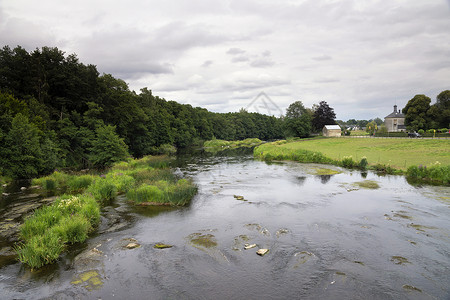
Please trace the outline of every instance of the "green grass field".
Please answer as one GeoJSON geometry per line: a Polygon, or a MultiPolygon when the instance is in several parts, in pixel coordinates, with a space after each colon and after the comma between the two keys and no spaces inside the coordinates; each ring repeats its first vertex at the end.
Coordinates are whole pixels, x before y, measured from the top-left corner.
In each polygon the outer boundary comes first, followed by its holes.
{"type": "Polygon", "coordinates": [[[345,156],[352,156],[353,160],[358,161],[364,156],[367,158],[369,165],[381,164],[388,165],[394,168],[404,170],[413,165],[428,165],[435,164],[437,161],[443,165],[450,165],[450,140],[414,139],[394,139],[372,138],[324,138],[320,139],[307,139],[285,144],[277,142],[265,144],[258,147],[258,151],[267,151],[274,155],[280,154],[293,153],[297,150],[304,150],[320,152],[325,156],[335,160],[341,160],[345,156]]]}

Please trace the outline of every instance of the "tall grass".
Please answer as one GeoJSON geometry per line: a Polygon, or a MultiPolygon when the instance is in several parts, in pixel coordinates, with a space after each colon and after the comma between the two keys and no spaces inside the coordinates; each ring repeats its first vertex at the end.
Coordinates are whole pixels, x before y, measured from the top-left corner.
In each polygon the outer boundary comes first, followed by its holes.
{"type": "Polygon", "coordinates": [[[100,222],[100,212],[99,207],[95,199],[87,195],[78,196],[68,195],[64,195],[56,199],[53,204],[37,209],[33,215],[24,222],[20,229],[20,237],[22,242],[17,245],[15,249],[21,262],[27,264],[33,269],[42,267],[45,264],[51,263],[57,259],[67,243],[73,243],[82,242],[86,240],[90,231],[100,222]]]}
{"type": "Polygon", "coordinates": [[[77,195],[65,194],[57,198],[51,205],[42,207],[36,210],[32,216],[28,218],[20,228],[20,237],[22,242],[16,245],[16,250],[19,260],[34,269],[55,261],[64,249],[66,244],[71,244],[86,241],[89,233],[100,223],[100,205],[107,204],[116,197],[118,193],[125,193],[129,199],[137,203],[149,202],[170,205],[187,205],[197,191],[197,187],[189,180],[177,178],[168,167],[169,161],[166,157],[158,156],[156,157],[145,157],[139,160],[131,159],[125,162],[116,163],[108,173],[100,176],[84,175],[78,176],[55,172],[48,176],[33,180],[33,184],[42,186],[46,191],[65,190],[69,193],[84,192],[77,195]]]}
{"type": "Polygon", "coordinates": [[[450,165],[443,166],[438,162],[434,164],[427,167],[422,165],[409,167],[406,173],[407,179],[413,182],[427,182],[431,183],[449,185],[450,183],[450,165]]]}
{"type": "Polygon", "coordinates": [[[247,139],[235,141],[229,141],[217,139],[215,139],[204,142],[203,146],[207,152],[217,152],[226,149],[230,149],[242,147],[253,147],[259,145],[260,145],[264,142],[257,138],[247,138],[247,139]]]}

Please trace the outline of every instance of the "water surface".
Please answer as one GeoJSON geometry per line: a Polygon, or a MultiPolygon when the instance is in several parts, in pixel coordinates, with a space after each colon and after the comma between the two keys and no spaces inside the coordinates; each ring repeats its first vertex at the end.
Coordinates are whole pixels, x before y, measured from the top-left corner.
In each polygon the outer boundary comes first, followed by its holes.
{"type": "Polygon", "coordinates": [[[251,156],[236,156],[180,158],[178,173],[194,178],[199,187],[199,192],[189,207],[178,209],[164,207],[150,208],[134,208],[121,196],[113,206],[104,209],[102,223],[97,234],[86,243],[73,247],[54,265],[34,273],[16,263],[3,265],[0,275],[0,292],[6,298],[65,298],[193,299],[285,299],[290,298],[313,299],[444,299],[450,298],[450,216],[449,211],[450,191],[448,187],[413,187],[401,176],[378,176],[373,173],[363,174],[330,166],[287,162],[270,164],[253,160],[251,156]],[[157,243],[170,244],[173,248],[159,249],[152,247],[157,243]],[[360,187],[359,182],[376,183],[375,188],[360,187]],[[270,250],[265,256],[257,256],[256,251],[261,248],[270,250]],[[141,246],[132,250],[124,247],[132,241],[141,246]],[[333,175],[315,175],[327,173],[323,168],[341,172],[333,175]],[[244,250],[244,244],[256,244],[255,248],[244,250]],[[244,200],[236,200],[237,196],[243,196],[244,200]]]}

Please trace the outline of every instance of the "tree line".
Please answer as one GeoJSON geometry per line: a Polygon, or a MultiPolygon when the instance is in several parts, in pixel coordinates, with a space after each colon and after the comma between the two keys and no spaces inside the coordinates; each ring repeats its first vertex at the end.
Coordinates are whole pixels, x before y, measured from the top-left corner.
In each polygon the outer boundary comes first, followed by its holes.
{"type": "MultiPolygon", "coordinates": [[[[292,104],[285,117],[278,117],[248,112],[242,108],[239,112],[215,113],[202,108],[166,100],[152,94],[151,90],[144,88],[138,93],[130,90],[126,82],[109,74],[100,74],[95,65],[81,63],[75,54],[67,55],[57,48],[45,47],[29,52],[19,46],[12,49],[6,45],[0,51],[0,173],[14,178],[28,178],[48,173],[57,168],[69,167],[74,168],[107,167],[116,161],[131,155],[138,158],[150,154],[157,154],[168,145],[182,148],[211,139],[240,140],[251,137],[266,140],[280,139],[289,136],[307,136],[324,121],[321,112],[315,115],[313,110],[304,108],[300,100],[292,104]],[[291,113],[295,107],[300,109],[291,113]]],[[[330,109],[334,120],[335,114],[324,101],[315,110],[330,109]]]]}

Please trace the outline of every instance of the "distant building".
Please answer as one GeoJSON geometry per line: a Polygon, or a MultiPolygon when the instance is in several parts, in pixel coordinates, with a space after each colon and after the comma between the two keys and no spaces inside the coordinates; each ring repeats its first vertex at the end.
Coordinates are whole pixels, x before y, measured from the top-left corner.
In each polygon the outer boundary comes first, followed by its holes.
{"type": "Polygon", "coordinates": [[[323,128],[323,136],[328,137],[340,137],[341,135],[341,129],[339,125],[325,125],[323,128]]]}
{"type": "Polygon", "coordinates": [[[394,105],[394,111],[390,114],[384,118],[386,120],[384,122],[388,132],[402,132],[406,131],[405,120],[405,115],[401,113],[401,109],[397,111],[397,105],[394,105]]]}

